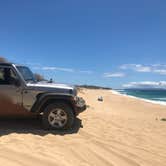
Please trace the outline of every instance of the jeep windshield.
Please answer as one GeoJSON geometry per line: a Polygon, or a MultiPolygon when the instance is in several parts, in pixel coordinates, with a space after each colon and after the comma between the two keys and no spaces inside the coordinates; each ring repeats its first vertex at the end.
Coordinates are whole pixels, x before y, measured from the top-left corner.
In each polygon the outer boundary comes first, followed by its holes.
{"type": "Polygon", "coordinates": [[[32,72],[28,67],[22,66],[17,66],[17,68],[23,77],[26,82],[36,82],[35,78],[32,72]]]}

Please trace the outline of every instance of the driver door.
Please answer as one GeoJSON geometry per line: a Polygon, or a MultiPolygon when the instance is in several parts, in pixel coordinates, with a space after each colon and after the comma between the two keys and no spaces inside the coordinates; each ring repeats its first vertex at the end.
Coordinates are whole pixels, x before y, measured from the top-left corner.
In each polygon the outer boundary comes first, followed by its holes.
{"type": "Polygon", "coordinates": [[[22,92],[21,87],[16,86],[15,84],[15,80],[18,79],[18,78],[15,71],[14,71],[12,67],[6,66],[0,66],[0,116],[16,115],[19,114],[22,107],[22,92]]]}

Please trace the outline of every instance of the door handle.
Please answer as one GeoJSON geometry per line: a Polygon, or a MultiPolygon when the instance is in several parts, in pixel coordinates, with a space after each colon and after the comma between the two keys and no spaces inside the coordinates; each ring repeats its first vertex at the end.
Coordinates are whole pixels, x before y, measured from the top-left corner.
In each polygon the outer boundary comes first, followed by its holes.
{"type": "Polygon", "coordinates": [[[26,90],[25,89],[24,94],[27,94],[29,92],[26,90]]]}

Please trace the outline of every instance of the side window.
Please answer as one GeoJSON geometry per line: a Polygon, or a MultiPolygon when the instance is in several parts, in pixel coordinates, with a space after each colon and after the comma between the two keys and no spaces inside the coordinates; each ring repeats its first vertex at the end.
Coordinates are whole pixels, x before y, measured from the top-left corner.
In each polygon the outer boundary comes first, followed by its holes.
{"type": "Polygon", "coordinates": [[[4,79],[5,81],[4,76],[4,68],[1,68],[0,66],[0,85],[3,85],[4,83],[4,79]]]}
{"type": "Polygon", "coordinates": [[[13,85],[16,79],[16,75],[14,71],[13,72],[12,68],[4,67],[0,67],[0,85],[13,85]]]}

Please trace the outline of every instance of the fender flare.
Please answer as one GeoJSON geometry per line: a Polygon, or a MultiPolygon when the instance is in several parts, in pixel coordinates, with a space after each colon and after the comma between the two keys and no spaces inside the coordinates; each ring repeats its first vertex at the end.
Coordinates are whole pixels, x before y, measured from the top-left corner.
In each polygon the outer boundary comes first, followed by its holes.
{"type": "Polygon", "coordinates": [[[56,102],[56,100],[58,101],[59,100],[69,103],[74,111],[75,111],[75,104],[73,96],[65,94],[66,95],[62,94],[49,94],[51,93],[47,94],[47,93],[45,94],[39,94],[37,97],[36,101],[32,107],[31,110],[31,112],[36,113],[40,113],[43,111],[40,109],[46,105],[48,101],[55,100],[56,102]]]}

